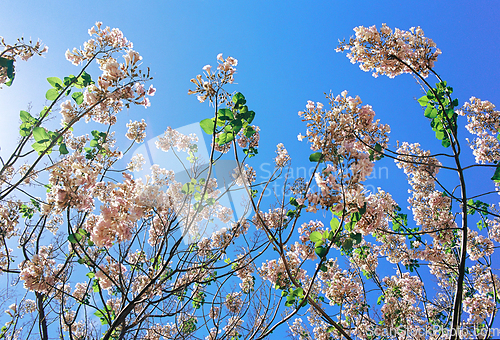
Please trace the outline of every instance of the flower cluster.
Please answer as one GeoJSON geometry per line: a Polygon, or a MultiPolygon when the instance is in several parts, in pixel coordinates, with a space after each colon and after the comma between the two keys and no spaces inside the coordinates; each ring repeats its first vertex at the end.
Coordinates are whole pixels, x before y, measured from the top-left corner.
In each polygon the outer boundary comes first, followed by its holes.
{"type": "Polygon", "coordinates": [[[241,173],[240,171],[240,167],[236,167],[233,171],[232,176],[235,180],[235,184],[239,186],[243,186],[245,183],[248,185],[255,182],[256,178],[256,173],[252,166],[245,164],[245,167],[241,166],[241,173]]]}
{"type": "Polygon", "coordinates": [[[396,28],[394,31],[385,24],[383,24],[379,31],[376,26],[366,27],[361,26],[354,28],[355,36],[350,38],[349,42],[342,41],[336,50],[338,52],[349,51],[347,56],[353,64],[360,63],[360,68],[364,71],[369,71],[374,70],[373,74],[374,78],[381,74],[393,78],[399,74],[416,72],[426,78],[441,52],[431,38],[425,38],[423,30],[419,27],[415,28],[413,27],[408,31],[400,30],[396,28]]]}
{"type": "Polygon", "coordinates": [[[277,145],[277,149],[276,151],[277,155],[275,159],[276,166],[280,167],[284,167],[291,159],[286,149],[282,143],[280,143],[277,145]]]}
{"type": "Polygon", "coordinates": [[[132,157],[130,162],[127,165],[127,169],[132,172],[139,171],[143,170],[142,169],[142,165],[146,163],[146,161],[143,155],[141,154],[137,154],[132,157]]]}
{"type": "Polygon", "coordinates": [[[311,144],[311,150],[321,152],[320,159],[326,162],[332,162],[319,174],[315,175],[316,182],[321,191],[317,192],[311,191],[307,193],[308,206],[307,211],[316,211],[318,203],[322,208],[329,208],[335,206],[340,210],[345,206],[362,207],[364,203],[363,187],[360,183],[366,180],[373,168],[373,162],[379,151],[387,147],[389,126],[380,124],[378,120],[374,120],[375,113],[369,105],[362,106],[362,100],[358,97],[347,96],[347,91],[343,91],[340,95],[327,97],[330,101],[331,110],[324,110],[324,104],[308,101],[305,112],[299,112],[299,116],[306,122],[307,127],[306,136],[298,135],[299,140],[307,139],[311,144]],[[338,189],[342,187],[344,195],[339,195],[338,189]],[[344,200],[343,204],[336,205],[344,200]]]}
{"type": "MultiPolygon", "coordinates": [[[[85,89],[83,93],[83,103],[81,107],[87,120],[92,119],[98,122],[108,124],[114,124],[116,120],[115,114],[132,103],[149,107],[150,103],[148,96],[153,96],[156,90],[151,86],[146,90],[143,83],[144,79],[149,79],[149,75],[144,74],[139,68],[141,57],[138,52],[132,50],[132,43],[127,40],[119,29],[102,28],[102,23],[97,22],[96,27],[92,27],[89,31],[89,35],[94,36],[85,43],[83,49],[74,49],[66,52],[66,59],[77,65],[85,61],[91,62],[95,58],[103,75],[99,76],[97,83],[91,82],[85,89]],[[124,63],[119,63],[114,54],[124,50],[124,63]]],[[[77,108],[72,107],[69,103],[65,102],[61,107],[61,112],[63,116],[63,123],[72,120],[77,114],[77,108]]]]}
{"type": "Polygon", "coordinates": [[[85,156],[78,152],[74,152],[66,157],[52,169],[49,180],[51,186],[50,190],[47,194],[47,204],[54,209],[56,213],[60,213],[66,208],[71,207],[81,211],[91,211],[94,206],[94,201],[93,197],[95,185],[102,170],[102,165],[98,162],[91,162],[86,159],[85,156]]]}
{"type": "Polygon", "coordinates": [[[98,281],[101,288],[110,291],[117,286],[119,282],[125,280],[125,276],[126,268],[125,266],[117,262],[109,256],[106,258],[108,263],[106,266],[100,266],[100,270],[98,270],[95,276],[98,281]]]}
{"type": "Polygon", "coordinates": [[[357,300],[360,300],[362,295],[362,288],[360,283],[346,270],[341,270],[335,261],[329,261],[325,264],[327,271],[318,273],[318,277],[323,283],[322,293],[330,300],[329,305],[339,305],[348,303],[355,304],[357,300]]]}
{"type": "Polygon", "coordinates": [[[36,54],[40,56],[48,51],[48,46],[43,46],[39,40],[34,44],[31,40],[26,43],[23,38],[18,39],[16,43],[12,45],[5,43],[4,37],[0,37],[0,46],[3,46],[3,50],[0,53],[0,86],[3,84],[10,86],[15,74],[15,67],[14,63],[17,58],[19,58],[24,61],[29,60],[32,56],[36,54]]]}
{"type": "Polygon", "coordinates": [[[24,261],[18,265],[21,271],[19,275],[20,279],[24,281],[24,286],[27,290],[45,293],[51,292],[55,285],[61,278],[61,273],[62,265],[55,266],[56,261],[51,258],[52,247],[42,246],[37,254],[33,255],[31,260],[24,261]]]}
{"type": "Polygon", "coordinates": [[[71,51],[68,49],[66,53],[66,59],[75,65],[79,65],[82,61],[91,59],[98,53],[103,52],[109,55],[112,51],[127,48],[131,49],[134,45],[126,39],[121,31],[117,28],[110,29],[109,27],[102,28],[102,22],[96,22],[95,26],[88,30],[88,34],[95,37],[84,43],[84,48],[80,50],[75,48],[71,51]]]}
{"type": "Polygon", "coordinates": [[[234,292],[226,295],[225,302],[225,306],[231,314],[238,314],[242,308],[243,304],[243,300],[241,299],[241,295],[243,295],[239,292],[234,292]]]}
{"type": "Polygon", "coordinates": [[[281,289],[289,288],[292,282],[289,275],[291,275],[296,281],[300,281],[306,278],[306,270],[301,267],[302,261],[300,255],[299,248],[295,248],[292,252],[292,250],[286,251],[286,264],[282,257],[277,260],[267,260],[262,265],[259,272],[263,280],[267,280],[281,289]]]}
{"type": "Polygon", "coordinates": [[[188,90],[188,94],[197,94],[197,98],[200,102],[204,102],[208,98],[211,103],[218,98],[214,98],[217,96],[221,103],[226,102],[227,100],[227,95],[222,87],[227,84],[231,84],[234,80],[234,76],[238,62],[235,58],[231,57],[223,58],[221,53],[217,55],[218,66],[215,72],[214,72],[211,65],[207,65],[203,67],[205,79],[200,75],[196,76],[196,78],[191,79],[191,82],[196,85],[196,90],[188,90]]]}
{"type": "Polygon", "coordinates": [[[255,132],[250,138],[246,137],[243,132],[243,130],[240,131],[237,136],[237,141],[238,145],[242,148],[257,148],[259,145],[260,135],[259,130],[260,132],[260,127],[253,125],[252,126],[252,127],[255,132]]]}
{"type": "Polygon", "coordinates": [[[423,283],[417,276],[411,276],[407,271],[406,273],[402,273],[398,276],[386,277],[382,280],[386,286],[384,298],[385,303],[381,309],[385,321],[385,325],[389,326],[393,325],[397,325],[397,315],[405,317],[405,323],[410,324],[420,322],[420,308],[415,305],[421,299],[423,283]]]}
{"type": "Polygon", "coordinates": [[[137,142],[138,143],[142,143],[144,140],[146,136],[146,132],[145,132],[147,125],[143,118],[140,122],[136,121],[132,122],[130,119],[130,122],[126,125],[128,129],[126,136],[129,140],[133,140],[137,142]]]}
{"type": "Polygon", "coordinates": [[[462,108],[456,112],[459,114],[467,117],[468,124],[465,126],[468,131],[477,137],[473,141],[469,143],[478,164],[493,163],[500,161],[500,142],[498,138],[500,131],[500,111],[495,111],[495,105],[488,101],[484,101],[474,97],[470,97],[470,103],[466,102],[462,108]]]}
{"type": "Polygon", "coordinates": [[[167,129],[162,137],[159,137],[155,143],[158,149],[160,149],[165,152],[169,151],[173,146],[179,151],[187,151],[192,149],[196,147],[195,142],[198,142],[198,137],[194,134],[184,135],[175,130],[168,126],[167,129]]]}
{"type": "Polygon", "coordinates": [[[7,239],[11,237],[15,234],[15,228],[18,223],[19,217],[19,208],[21,204],[20,202],[11,200],[4,202],[0,202],[0,233],[7,239]]]}
{"type": "Polygon", "coordinates": [[[422,225],[426,231],[432,230],[435,231],[440,230],[449,235],[445,230],[456,227],[453,217],[450,211],[450,198],[445,196],[441,192],[434,190],[436,177],[439,171],[441,164],[436,158],[430,156],[430,151],[422,151],[418,143],[410,144],[404,142],[397,151],[399,155],[395,161],[398,167],[403,169],[408,178],[411,188],[412,197],[408,199],[413,212],[414,219],[418,225],[422,225]]]}

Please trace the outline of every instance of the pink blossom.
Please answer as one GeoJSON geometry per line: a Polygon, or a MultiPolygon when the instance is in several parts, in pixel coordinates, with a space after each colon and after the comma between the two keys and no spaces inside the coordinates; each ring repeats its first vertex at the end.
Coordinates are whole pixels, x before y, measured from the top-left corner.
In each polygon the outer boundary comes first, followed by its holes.
{"type": "Polygon", "coordinates": [[[154,85],[150,85],[149,89],[147,91],[147,95],[152,96],[154,96],[156,91],[156,89],[152,86],[154,85]]]}

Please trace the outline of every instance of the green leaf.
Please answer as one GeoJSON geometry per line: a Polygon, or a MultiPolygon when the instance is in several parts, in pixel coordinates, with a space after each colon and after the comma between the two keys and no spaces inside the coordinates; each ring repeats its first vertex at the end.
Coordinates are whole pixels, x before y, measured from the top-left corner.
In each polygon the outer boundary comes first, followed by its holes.
{"type": "Polygon", "coordinates": [[[239,105],[238,104],[242,105],[246,103],[246,99],[245,99],[244,95],[238,92],[234,96],[233,94],[232,100],[235,105],[239,105]]]}
{"type": "Polygon", "coordinates": [[[93,314],[97,317],[100,318],[101,324],[104,325],[108,324],[107,318],[104,315],[100,310],[98,310],[93,314]]]}
{"type": "Polygon", "coordinates": [[[75,87],[78,88],[82,88],[94,83],[92,80],[90,75],[84,71],[80,77],[78,77],[76,84],[75,82],[75,87]]]}
{"type": "Polygon", "coordinates": [[[310,240],[315,243],[321,241],[323,239],[323,235],[319,232],[317,231],[313,231],[309,236],[310,240]]]}
{"type": "Polygon", "coordinates": [[[448,138],[446,137],[448,136],[445,136],[442,141],[442,143],[441,143],[443,147],[449,147],[451,144],[448,138]]]}
{"type": "Polygon", "coordinates": [[[234,118],[233,112],[229,109],[225,108],[227,109],[219,109],[218,112],[218,119],[225,120],[233,120],[234,118]]]}
{"type": "Polygon", "coordinates": [[[42,110],[39,115],[42,119],[43,118],[48,115],[49,111],[47,110],[49,109],[46,105],[43,110],[42,110]]]}
{"type": "Polygon", "coordinates": [[[59,93],[55,88],[51,88],[53,89],[49,89],[46,93],[46,99],[51,101],[56,99],[58,97],[59,93]]]}
{"type": "Polygon", "coordinates": [[[95,277],[95,273],[91,272],[90,272],[85,275],[91,279],[95,277]]]}
{"type": "Polygon", "coordinates": [[[491,179],[496,182],[500,182],[500,164],[498,164],[496,168],[495,172],[492,178],[491,179]]]}
{"type": "Polygon", "coordinates": [[[63,83],[61,79],[57,77],[50,77],[46,79],[52,87],[53,87],[57,90],[62,89],[62,87],[63,83]]]}
{"type": "Polygon", "coordinates": [[[252,126],[248,125],[247,125],[244,130],[244,133],[243,133],[247,138],[251,138],[255,132],[256,132],[252,126]]]}
{"type": "Polygon", "coordinates": [[[208,118],[209,119],[205,119],[200,122],[200,126],[203,130],[206,133],[212,136],[215,124],[214,119],[208,118]]]}
{"type": "Polygon", "coordinates": [[[425,111],[424,110],[424,115],[425,117],[433,119],[433,118],[437,117],[437,111],[433,105],[427,105],[427,107],[425,111]]]}
{"type": "Polygon", "coordinates": [[[327,249],[323,247],[316,247],[315,249],[315,253],[321,258],[325,257],[327,253],[327,249]]]}
{"type": "Polygon", "coordinates": [[[331,230],[335,232],[339,228],[340,224],[339,220],[337,218],[333,217],[332,218],[330,222],[331,230]]]}
{"type": "Polygon", "coordinates": [[[241,129],[243,124],[241,120],[239,119],[234,119],[236,120],[232,120],[230,124],[232,127],[232,132],[236,135],[241,129]]]}
{"type": "Polygon", "coordinates": [[[439,140],[442,140],[444,137],[445,136],[444,131],[440,130],[439,130],[434,134],[436,134],[436,138],[439,140]]]}
{"type": "Polygon", "coordinates": [[[34,139],[38,142],[43,142],[50,141],[50,137],[49,135],[44,128],[40,127],[35,127],[33,130],[33,135],[34,139]]]}
{"type": "Polygon", "coordinates": [[[84,237],[81,234],[77,233],[73,234],[72,234],[68,236],[68,241],[71,243],[77,243],[84,237]]]}
{"type": "Polygon", "coordinates": [[[68,151],[65,143],[61,143],[59,146],[59,151],[61,155],[64,155],[69,153],[69,151],[68,151]]]}
{"type": "Polygon", "coordinates": [[[315,153],[314,153],[309,156],[309,160],[312,162],[319,162],[322,158],[322,154],[321,152],[317,152],[315,153]]]}
{"type": "Polygon", "coordinates": [[[355,233],[357,234],[351,234],[350,237],[357,242],[356,243],[356,244],[360,244],[362,239],[362,235],[359,233],[355,233]]]}
{"type": "Polygon", "coordinates": [[[20,118],[22,122],[27,123],[32,122],[32,121],[34,118],[26,111],[21,110],[20,113],[20,118]]]}
{"type": "Polygon", "coordinates": [[[192,194],[194,191],[194,185],[190,182],[184,184],[181,190],[182,193],[187,194],[192,194]]]}
{"type": "Polygon", "coordinates": [[[74,92],[72,95],[72,97],[75,101],[77,105],[81,105],[83,102],[83,93],[81,92],[74,92]]]}
{"type": "Polygon", "coordinates": [[[377,301],[377,303],[379,306],[384,299],[385,301],[385,296],[383,295],[379,296],[379,297],[377,301]]]}
{"type": "Polygon", "coordinates": [[[429,100],[430,99],[426,96],[428,95],[426,95],[422,96],[422,97],[418,99],[419,104],[422,106],[426,106],[428,104],[429,100]]]}
{"type": "Polygon", "coordinates": [[[344,240],[342,246],[345,250],[349,250],[352,249],[353,245],[353,239],[349,238],[348,238],[344,240]]]}
{"type": "Polygon", "coordinates": [[[220,145],[224,145],[230,142],[234,139],[234,136],[232,132],[230,133],[225,132],[221,134],[220,135],[218,138],[218,144],[220,145]]]}
{"type": "Polygon", "coordinates": [[[248,123],[251,124],[253,120],[255,117],[255,112],[253,111],[249,111],[245,114],[245,118],[248,123]]]}
{"type": "Polygon", "coordinates": [[[8,79],[10,80],[4,84],[7,86],[11,86],[15,76],[14,69],[14,60],[1,57],[0,58],[0,65],[2,68],[6,68],[7,72],[6,71],[8,79]]]}

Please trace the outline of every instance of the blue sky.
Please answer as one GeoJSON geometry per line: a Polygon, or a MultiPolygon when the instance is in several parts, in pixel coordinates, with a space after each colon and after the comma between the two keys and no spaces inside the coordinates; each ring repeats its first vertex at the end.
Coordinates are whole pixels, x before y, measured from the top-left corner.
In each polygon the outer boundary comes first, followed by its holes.
{"type": "MultiPolygon", "coordinates": [[[[415,99],[421,96],[421,91],[410,74],[391,79],[384,77],[374,78],[349,62],[345,55],[334,52],[338,40],[352,36],[354,26],[386,25],[406,30],[413,26],[421,26],[427,36],[432,38],[443,53],[439,58],[435,69],[454,89],[460,104],[473,95],[496,103],[500,102],[496,84],[499,77],[500,40],[498,19],[500,7],[496,1],[467,2],[463,1],[393,1],[380,2],[358,1],[221,1],[188,0],[139,2],[125,1],[90,1],[83,3],[60,1],[3,1],[0,34],[9,42],[20,36],[41,40],[50,47],[46,57],[18,63],[14,86],[0,91],[0,120],[6,129],[0,140],[0,154],[4,156],[17,132],[19,110],[26,109],[29,103],[36,112],[45,104],[44,95],[49,86],[45,79],[51,76],[62,77],[77,72],[77,68],[64,59],[66,49],[81,45],[88,39],[87,30],[98,20],[108,26],[120,28],[143,57],[143,66],[151,68],[157,93],[148,109],[138,107],[122,113],[123,121],[117,128],[125,132],[125,122],[146,117],[149,124],[149,137],[159,135],[169,126],[176,128],[197,122],[213,114],[208,106],[187,95],[191,79],[207,64],[216,64],[216,54],[231,55],[239,60],[235,82],[228,90],[243,92],[247,98],[249,107],[257,113],[255,123],[261,127],[261,145],[259,157],[251,161],[256,165],[273,159],[276,144],[283,142],[292,156],[292,167],[307,166],[308,145],[297,141],[296,134],[306,132],[296,112],[304,109],[307,100],[324,101],[324,92],[339,93],[345,89],[353,96],[359,95],[364,102],[373,106],[377,117],[392,126],[391,145],[395,146],[396,140],[422,143],[423,147],[439,151],[439,146],[415,99]]],[[[388,168],[380,180],[371,180],[371,184],[393,192],[393,184],[404,185],[405,177],[388,159],[376,165],[388,168]]],[[[404,189],[399,203],[405,207],[406,194],[404,189]]]]}
{"type": "MultiPolygon", "coordinates": [[[[298,143],[296,136],[300,133],[305,134],[305,127],[296,112],[304,109],[307,100],[324,101],[324,92],[339,93],[346,89],[351,96],[359,95],[364,103],[372,105],[378,119],[392,126],[391,145],[395,147],[396,140],[420,143],[436,152],[442,151],[415,99],[421,96],[421,90],[410,75],[398,76],[395,80],[385,77],[374,78],[350,63],[344,55],[334,51],[338,40],[351,36],[355,26],[386,25],[406,30],[413,26],[421,26],[426,36],[432,38],[443,53],[438,59],[435,69],[454,89],[454,94],[461,104],[472,96],[500,104],[500,95],[497,84],[500,77],[500,36],[499,31],[500,3],[496,1],[309,1],[220,1],[197,0],[136,2],[130,1],[3,1],[1,6],[0,35],[9,43],[21,36],[41,39],[50,49],[44,58],[35,57],[28,62],[19,62],[13,87],[0,90],[0,122],[4,132],[0,137],[0,155],[4,156],[17,132],[19,112],[31,104],[35,113],[45,105],[45,93],[49,86],[45,79],[52,76],[62,77],[77,72],[77,68],[64,59],[66,49],[81,46],[88,38],[87,30],[98,20],[107,26],[120,28],[143,57],[143,65],[151,69],[157,91],[150,108],[136,107],[124,112],[120,129],[124,133],[126,121],[146,118],[150,126],[148,138],[160,134],[169,126],[175,128],[194,123],[211,116],[211,109],[186,93],[192,84],[188,81],[201,72],[201,68],[207,64],[215,65],[218,52],[239,59],[235,84],[227,90],[241,92],[246,96],[248,107],[258,113],[254,122],[261,127],[261,145],[258,158],[250,161],[258,168],[261,163],[272,162],[276,144],[283,142],[291,154],[293,168],[310,165],[306,159],[310,152],[306,143],[298,143]]],[[[407,206],[405,176],[390,160],[384,160],[375,167],[384,168],[370,183],[392,193],[403,207],[407,206]]]]}

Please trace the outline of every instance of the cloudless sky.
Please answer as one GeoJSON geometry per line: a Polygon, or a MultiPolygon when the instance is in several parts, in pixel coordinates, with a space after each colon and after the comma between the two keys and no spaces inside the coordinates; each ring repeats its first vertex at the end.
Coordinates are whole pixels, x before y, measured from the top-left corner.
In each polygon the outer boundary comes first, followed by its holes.
{"type": "MultiPolygon", "coordinates": [[[[0,155],[5,156],[16,137],[20,111],[31,105],[34,112],[39,112],[45,104],[45,93],[50,86],[45,79],[52,76],[63,77],[77,72],[78,68],[65,60],[64,53],[68,48],[79,47],[89,38],[87,31],[97,21],[102,21],[104,26],[119,27],[143,57],[143,67],[150,67],[157,91],[150,108],[135,107],[122,113],[119,141],[124,141],[125,123],[147,117],[149,138],[160,134],[169,126],[175,128],[198,122],[214,114],[206,103],[201,104],[186,92],[192,87],[189,80],[201,72],[201,68],[207,64],[216,65],[216,54],[221,53],[235,57],[239,61],[235,82],[228,90],[242,92],[246,97],[249,108],[257,113],[254,123],[261,127],[261,145],[258,158],[250,161],[258,168],[263,162],[273,162],[276,144],[283,142],[292,156],[292,168],[311,165],[306,161],[310,152],[306,143],[296,141],[298,133],[305,134],[305,126],[296,113],[304,109],[307,100],[326,102],[323,93],[332,91],[335,95],[346,89],[351,96],[359,95],[364,103],[372,105],[378,119],[392,126],[391,145],[395,149],[396,140],[422,143],[424,149],[433,148],[434,152],[442,152],[415,98],[423,94],[411,75],[402,75],[393,80],[383,76],[376,79],[349,62],[345,55],[334,51],[339,40],[353,35],[353,27],[385,24],[406,30],[413,26],[421,26],[426,36],[432,38],[443,53],[435,64],[435,69],[455,90],[454,94],[461,104],[472,96],[500,104],[498,85],[500,77],[500,3],[496,1],[290,1],[267,0],[247,1],[193,0],[167,1],[0,1],[0,35],[9,43],[21,36],[41,40],[50,48],[45,58],[35,57],[28,62],[18,62],[16,70],[16,78],[12,87],[0,89],[0,155]]],[[[405,177],[392,161],[385,159],[375,166],[389,169],[370,182],[392,193],[403,208],[407,206],[405,177]]],[[[100,74],[94,71],[94,79],[100,74]]]]}

